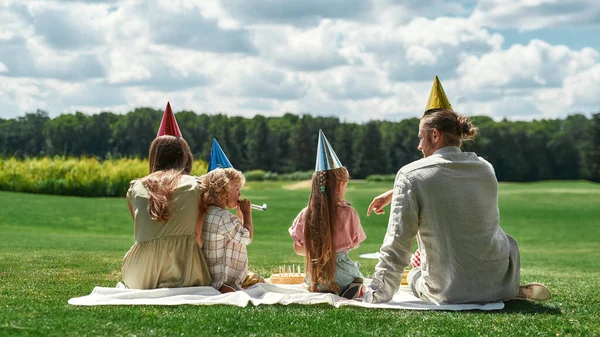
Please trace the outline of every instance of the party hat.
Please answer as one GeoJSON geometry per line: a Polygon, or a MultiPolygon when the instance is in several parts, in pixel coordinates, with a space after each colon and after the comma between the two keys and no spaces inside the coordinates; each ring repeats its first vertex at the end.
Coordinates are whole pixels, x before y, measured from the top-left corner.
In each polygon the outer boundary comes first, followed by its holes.
{"type": "Polygon", "coordinates": [[[158,132],[157,137],[165,135],[170,135],[178,137],[182,137],[182,135],[177,123],[177,122],[173,113],[169,102],[168,101],[164,112],[158,132]]]}
{"type": "Polygon", "coordinates": [[[325,171],[343,167],[341,163],[333,149],[322,131],[323,130],[319,130],[319,134],[317,151],[315,171],[317,172],[321,171],[325,171]]]}
{"type": "Polygon", "coordinates": [[[452,110],[452,107],[446,95],[440,82],[438,77],[436,76],[434,80],[430,95],[426,106],[425,111],[426,112],[433,109],[445,109],[452,110]]]}
{"type": "Polygon", "coordinates": [[[233,168],[232,165],[215,138],[213,138],[213,142],[208,162],[208,172],[209,172],[217,168],[233,168]]]}

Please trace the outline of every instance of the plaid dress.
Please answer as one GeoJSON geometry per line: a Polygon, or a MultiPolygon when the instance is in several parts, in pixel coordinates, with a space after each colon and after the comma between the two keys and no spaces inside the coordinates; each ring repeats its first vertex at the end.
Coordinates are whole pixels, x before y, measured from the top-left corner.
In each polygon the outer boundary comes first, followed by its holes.
{"type": "Polygon", "coordinates": [[[251,241],[249,231],[242,224],[239,218],[227,210],[214,206],[209,206],[204,217],[202,231],[202,240],[203,244],[202,249],[213,280],[212,286],[218,290],[225,283],[240,290],[247,273],[248,259],[246,247],[251,241]]]}

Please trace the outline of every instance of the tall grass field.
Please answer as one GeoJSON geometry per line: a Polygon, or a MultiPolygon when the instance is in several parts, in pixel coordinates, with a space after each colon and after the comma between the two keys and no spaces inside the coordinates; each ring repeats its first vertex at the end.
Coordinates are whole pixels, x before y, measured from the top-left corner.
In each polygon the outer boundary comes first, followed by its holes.
{"type": "MultiPolygon", "coordinates": [[[[600,336],[600,185],[587,182],[544,182],[523,184],[503,183],[500,188],[501,224],[505,231],[517,239],[521,250],[522,282],[542,282],[550,288],[553,299],[543,303],[508,301],[503,311],[489,312],[474,311],[452,312],[369,309],[344,307],[339,309],[326,305],[276,305],[240,308],[231,306],[119,306],[78,307],[67,305],[67,299],[89,294],[94,286],[114,287],[121,278],[120,271],[122,258],[133,242],[133,226],[124,198],[91,198],[5,192],[0,192],[0,336],[356,336],[381,336],[396,335],[419,336],[600,336]]],[[[303,263],[303,258],[295,255],[287,230],[295,216],[306,204],[309,194],[308,185],[295,182],[249,182],[241,194],[257,204],[268,203],[267,212],[254,212],[255,235],[253,243],[248,247],[251,269],[266,277],[277,271],[278,265],[303,263]]],[[[366,217],[366,209],[372,198],[391,187],[392,183],[351,181],[347,197],[359,213],[368,239],[349,255],[361,263],[361,271],[369,278],[377,261],[358,258],[361,253],[377,252],[386,231],[387,215],[366,217]]]]}

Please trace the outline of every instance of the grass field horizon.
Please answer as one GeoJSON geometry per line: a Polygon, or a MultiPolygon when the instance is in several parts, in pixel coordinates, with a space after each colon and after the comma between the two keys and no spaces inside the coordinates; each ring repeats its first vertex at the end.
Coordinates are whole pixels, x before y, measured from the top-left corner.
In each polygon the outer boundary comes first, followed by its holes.
{"type": "MultiPolygon", "coordinates": [[[[67,299],[89,294],[94,286],[113,287],[119,281],[122,257],[133,243],[133,227],[124,198],[89,198],[5,192],[0,191],[0,304],[0,336],[105,336],[240,335],[319,336],[444,335],[476,335],[591,336],[600,334],[600,228],[600,184],[583,181],[549,181],[532,183],[501,183],[499,197],[502,228],[519,242],[521,254],[521,282],[542,282],[550,288],[554,299],[540,304],[510,301],[501,312],[425,312],[405,310],[367,310],[359,308],[336,308],[326,305],[280,305],[239,308],[230,306],[137,306],[75,307],[67,304],[67,299]]],[[[269,205],[267,212],[254,212],[255,231],[253,243],[249,247],[250,269],[264,276],[274,273],[281,264],[303,263],[302,257],[295,255],[287,230],[295,216],[307,203],[309,188],[296,182],[250,182],[241,194],[256,203],[269,205]]],[[[363,274],[370,278],[377,261],[358,258],[360,254],[378,251],[386,230],[389,208],[384,216],[366,216],[366,209],[372,198],[391,187],[391,183],[351,181],[347,196],[359,214],[368,239],[349,255],[360,263],[363,274]]]]}

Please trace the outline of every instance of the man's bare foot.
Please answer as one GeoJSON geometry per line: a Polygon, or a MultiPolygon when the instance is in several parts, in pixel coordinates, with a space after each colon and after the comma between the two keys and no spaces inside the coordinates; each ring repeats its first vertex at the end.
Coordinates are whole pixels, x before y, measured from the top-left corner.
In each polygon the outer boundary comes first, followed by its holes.
{"type": "Polygon", "coordinates": [[[525,300],[534,302],[537,301],[543,301],[551,299],[551,293],[547,287],[539,283],[530,283],[523,285],[519,286],[519,291],[517,295],[513,299],[521,300],[525,300]]]}

